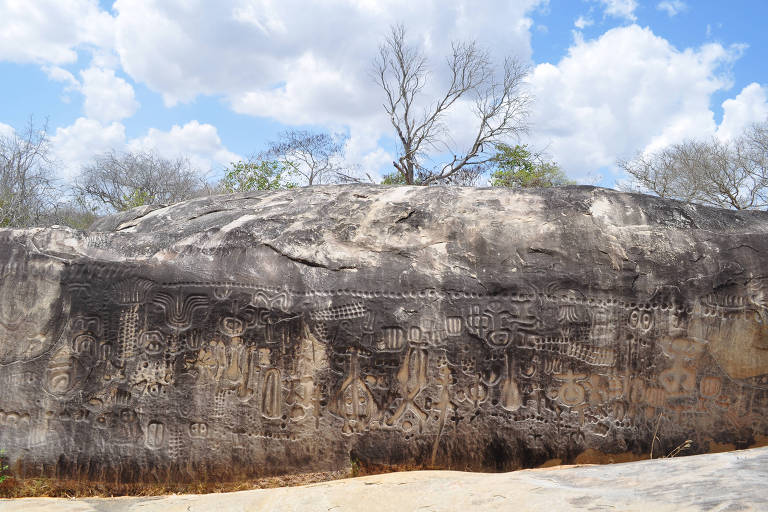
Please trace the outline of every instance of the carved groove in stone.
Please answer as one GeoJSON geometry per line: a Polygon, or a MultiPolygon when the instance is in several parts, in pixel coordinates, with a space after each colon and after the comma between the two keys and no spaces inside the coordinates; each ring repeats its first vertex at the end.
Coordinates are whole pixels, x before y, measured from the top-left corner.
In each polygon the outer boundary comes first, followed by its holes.
{"type": "Polygon", "coordinates": [[[148,478],[190,481],[214,474],[219,479],[345,467],[351,456],[376,464],[414,464],[494,470],[536,465],[550,459],[572,460],[582,452],[647,454],[656,425],[664,450],[693,438],[693,451],[707,451],[717,443],[745,447],[768,434],[768,266],[768,214],[713,210],[585,187],[533,192],[432,188],[380,188],[356,186],[208,198],[173,206],[137,220],[132,233],[115,231],[122,216],[103,220],[90,235],[63,229],[0,231],[0,442],[17,472],[127,481],[148,478]],[[390,230],[404,203],[420,213],[421,227],[390,230]],[[214,204],[232,214],[211,220],[193,214],[214,204]],[[680,208],[697,227],[680,225],[680,208]]]}

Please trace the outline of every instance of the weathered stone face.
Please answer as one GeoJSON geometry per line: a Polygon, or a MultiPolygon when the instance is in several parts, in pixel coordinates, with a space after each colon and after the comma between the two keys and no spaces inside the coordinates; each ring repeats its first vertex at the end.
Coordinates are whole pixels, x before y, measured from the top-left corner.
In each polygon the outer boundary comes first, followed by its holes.
{"type": "Polygon", "coordinates": [[[336,186],[198,199],[163,209],[134,211],[104,219],[89,234],[62,228],[0,231],[0,443],[19,472],[120,480],[226,479],[294,471],[337,469],[355,459],[374,464],[415,464],[493,470],[535,465],[550,459],[572,460],[584,451],[648,453],[657,428],[656,450],[665,451],[690,438],[695,451],[707,451],[713,442],[748,446],[768,431],[768,214],[723,211],[587,187],[534,191],[445,188],[336,186]]]}

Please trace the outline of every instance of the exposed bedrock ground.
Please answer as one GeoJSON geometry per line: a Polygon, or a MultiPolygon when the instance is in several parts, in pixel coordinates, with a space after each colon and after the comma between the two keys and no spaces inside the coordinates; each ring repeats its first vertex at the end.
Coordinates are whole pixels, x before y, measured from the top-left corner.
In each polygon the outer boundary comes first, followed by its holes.
{"type": "Polygon", "coordinates": [[[630,458],[651,452],[663,455],[690,438],[689,453],[752,445],[768,436],[768,213],[726,211],[590,187],[524,191],[436,187],[327,186],[285,191],[208,197],[158,209],[138,209],[101,220],[87,233],[59,227],[0,231],[0,445],[16,473],[122,481],[232,479],[288,472],[331,470],[359,463],[505,471],[554,459],[569,463],[585,453],[630,458]]]}
{"type": "Polygon", "coordinates": [[[622,464],[523,471],[499,474],[484,474],[449,471],[427,471],[394,473],[294,487],[255,490],[220,494],[143,497],[70,499],[60,498],[34,498],[0,501],[0,508],[5,512],[25,512],[32,510],[43,512],[208,512],[212,510],[273,512],[350,512],[364,510],[370,512],[398,512],[414,510],[429,512],[465,512],[511,510],[516,512],[587,511],[615,510],[625,512],[701,512],[724,511],[759,512],[768,510],[765,493],[765,483],[768,478],[768,447],[751,450],[622,464]]]}

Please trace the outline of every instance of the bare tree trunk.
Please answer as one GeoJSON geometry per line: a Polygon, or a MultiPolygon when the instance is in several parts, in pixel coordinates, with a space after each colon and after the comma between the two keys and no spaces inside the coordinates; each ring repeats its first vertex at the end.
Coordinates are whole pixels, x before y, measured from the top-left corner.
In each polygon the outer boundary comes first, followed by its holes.
{"type": "Polygon", "coordinates": [[[427,82],[428,75],[426,58],[415,48],[407,44],[404,25],[396,25],[380,47],[378,57],[374,60],[373,73],[375,80],[384,92],[385,100],[383,106],[395,131],[399,147],[399,154],[393,165],[407,184],[428,184],[445,181],[468,167],[481,167],[491,159],[485,151],[504,138],[518,135],[525,131],[530,97],[521,90],[528,71],[514,59],[509,58],[505,61],[502,78],[497,80],[487,53],[479,48],[476,43],[454,43],[448,60],[450,81],[446,92],[425,109],[418,109],[416,105],[427,82]],[[446,127],[441,123],[445,113],[468,95],[474,96],[474,109],[478,122],[476,134],[469,147],[462,151],[454,151],[450,146],[446,127]],[[446,151],[454,155],[452,161],[429,168],[425,165],[430,153],[446,151]]]}

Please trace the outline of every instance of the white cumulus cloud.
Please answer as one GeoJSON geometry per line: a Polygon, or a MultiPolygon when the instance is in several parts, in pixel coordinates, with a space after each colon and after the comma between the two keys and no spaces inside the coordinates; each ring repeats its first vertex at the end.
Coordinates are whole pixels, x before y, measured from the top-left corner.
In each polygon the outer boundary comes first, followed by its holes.
{"type": "MultiPolygon", "coordinates": [[[[382,94],[370,76],[371,62],[392,24],[404,23],[415,44],[423,48],[430,61],[430,83],[424,92],[430,98],[446,86],[445,57],[453,40],[473,40],[490,50],[496,62],[511,54],[526,62],[530,57],[531,20],[529,12],[545,0],[478,2],[460,0],[448,3],[435,0],[416,1],[329,0],[320,4],[295,0],[254,2],[242,0],[227,0],[215,3],[152,2],[137,0],[116,0],[114,7],[116,14],[116,49],[123,69],[135,82],[145,84],[163,96],[166,106],[191,101],[199,95],[220,95],[235,112],[273,119],[290,126],[304,124],[349,130],[351,140],[377,140],[390,129],[381,106],[382,94]]],[[[350,141],[350,152],[362,166],[391,159],[379,147],[350,141]],[[363,147],[371,148],[363,155],[363,147]]]]}
{"type": "Polygon", "coordinates": [[[657,4],[657,9],[665,11],[670,17],[672,17],[683,11],[687,9],[687,4],[682,0],[663,0],[657,4]]]}
{"type": "Polygon", "coordinates": [[[532,136],[538,147],[545,147],[568,173],[576,177],[583,177],[603,167],[611,167],[618,157],[630,157],[638,150],[660,147],[687,138],[714,134],[716,127],[714,115],[709,106],[711,95],[730,86],[730,81],[722,73],[723,66],[739,56],[739,48],[726,48],[718,44],[708,44],[696,49],[679,50],[647,28],[631,25],[610,30],[595,40],[577,39],[564,58],[556,64],[546,63],[536,66],[529,81],[536,97],[532,121],[533,131],[532,136]]]}
{"type": "Polygon", "coordinates": [[[42,68],[50,80],[66,84],[66,90],[79,90],[80,86],[80,83],[70,71],[58,66],[47,66],[47,65],[42,68]]]}
{"type": "Polygon", "coordinates": [[[136,100],[133,87],[123,79],[116,76],[114,69],[92,68],[81,71],[82,81],[81,90],[84,96],[84,111],[87,117],[105,123],[122,119],[132,116],[140,105],[136,100]]]}
{"type": "Polygon", "coordinates": [[[54,64],[74,63],[77,59],[76,49],[88,46],[108,49],[112,46],[113,30],[113,19],[110,14],[100,9],[97,0],[71,0],[67,1],[55,0],[0,0],[0,60],[54,64]]]}
{"type": "Polygon", "coordinates": [[[176,158],[182,156],[189,157],[192,165],[204,172],[219,170],[234,161],[240,160],[242,157],[228,150],[222,142],[215,126],[193,120],[181,126],[175,124],[168,132],[151,127],[145,136],[129,141],[127,147],[131,150],[142,150],[154,151],[167,158],[176,158]]]}
{"type": "Polygon", "coordinates": [[[222,142],[215,126],[193,120],[181,126],[175,125],[168,131],[151,128],[142,136],[131,139],[127,138],[125,128],[120,122],[103,123],[98,120],[80,117],[70,126],[58,128],[51,138],[54,159],[63,165],[59,168],[59,177],[69,181],[78,175],[83,166],[93,161],[94,157],[112,151],[118,152],[133,151],[153,151],[167,158],[188,157],[192,165],[205,173],[212,169],[216,171],[233,161],[241,159],[239,155],[228,150],[222,142]]]}
{"type": "MultiPolygon", "coordinates": [[[[390,164],[392,128],[382,108],[382,93],[370,76],[371,61],[392,23],[404,23],[413,41],[429,59],[430,80],[423,92],[426,99],[435,97],[446,88],[445,57],[452,41],[477,39],[497,64],[510,54],[530,63],[533,10],[547,6],[547,0],[489,1],[328,0],[319,4],[292,0],[223,0],[219,2],[161,2],[154,0],[116,0],[111,11],[101,9],[96,0],[40,1],[0,0],[0,60],[38,63],[51,79],[83,94],[83,117],[55,131],[53,139],[56,156],[65,163],[62,174],[71,177],[85,161],[106,150],[153,149],[171,158],[185,153],[201,169],[218,169],[241,157],[227,148],[214,125],[193,120],[164,129],[150,127],[132,139],[121,122],[139,109],[133,86],[145,85],[162,96],[167,106],[193,101],[200,95],[214,96],[236,113],[272,119],[289,126],[307,125],[349,134],[346,160],[374,172],[390,164]],[[84,50],[91,56],[82,70],[84,50]]],[[[729,89],[728,66],[739,56],[740,48],[715,43],[681,50],[649,29],[633,25],[611,29],[594,39],[584,40],[580,32],[602,16],[624,24],[637,20],[638,0],[591,0],[590,12],[574,20],[575,40],[561,60],[533,66],[528,84],[536,97],[531,119],[530,143],[545,149],[576,178],[612,166],[616,159],[692,137],[717,135],[726,139],[767,116],[766,87],[755,82],[723,103],[724,117],[719,127],[710,106],[713,93],[729,89]]],[[[475,129],[469,103],[459,103],[445,120],[458,147],[475,129]]],[[[656,0],[649,4],[673,17],[689,6],[683,0],[656,0]]]]}
{"type": "Polygon", "coordinates": [[[594,24],[593,20],[589,18],[585,18],[584,16],[579,16],[574,23],[575,27],[581,30],[585,28],[594,24]]]}
{"type": "Polygon", "coordinates": [[[116,121],[109,124],[103,124],[97,120],[80,117],[70,126],[57,128],[51,139],[54,159],[60,163],[59,172],[59,177],[69,181],[79,174],[81,167],[91,161],[94,156],[113,150],[119,150],[124,147],[126,135],[124,126],[116,121]]]}
{"type": "Polygon", "coordinates": [[[621,18],[630,21],[635,21],[636,17],[634,13],[638,5],[636,0],[598,0],[603,6],[605,15],[617,18],[621,18]]]}
{"type": "Polygon", "coordinates": [[[530,55],[530,29],[532,21],[526,14],[543,0],[478,3],[464,0],[448,3],[437,1],[410,2],[395,0],[377,2],[358,0],[330,0],[321,4],[301,2],[297,0],[254,2],[231,0],[214,3],[162,3],[134,0],[116,0],[117,49],[124,70],[135,80],[162,94],[167,105],[189,101],[201,94],[224,94],[239,111],[280,119],[300,111],[301,115],[344,119],[378,107],[377,95],[368,93],[374,88],[369,75],[370,63],[391,24],[402,22],[436,64],[441,64],[452,40],[479,39],[480,43],[497,53],[496,57],[514,53],[526,61],[530,55]]]}
{"type": "Polygon", "coordinates": [[[757,83],[752,83],[744,87],[736,97],[725,100],[722,104],[724,114],[722,121],[717,130],[717,136],[725,140],[737,137],[747,128],[754,123],[768,121],[768,92],[766,88],[757,83]]]}
{"type": "Polygon", "coordinates": [[[0,122],[0,137],[7,137],[12,136],[15,132],[15,131],[13,127],[7,124],[0,122]]]}

